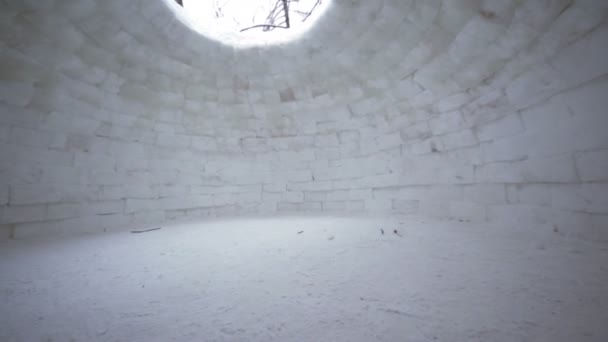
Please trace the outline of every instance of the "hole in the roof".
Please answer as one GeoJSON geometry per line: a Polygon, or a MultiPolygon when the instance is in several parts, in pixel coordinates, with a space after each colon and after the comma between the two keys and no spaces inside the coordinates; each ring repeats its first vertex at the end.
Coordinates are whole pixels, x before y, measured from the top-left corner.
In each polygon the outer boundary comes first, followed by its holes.
{"type": "Polygon", "coordinates": [[[242,47],[265,45],[282,43],[297,39],[310,29],[327,10],[330,6],[331,0],[164,0],[176,13],[178,17],[194,30],[210,38],[233,46],[242,47]]]}

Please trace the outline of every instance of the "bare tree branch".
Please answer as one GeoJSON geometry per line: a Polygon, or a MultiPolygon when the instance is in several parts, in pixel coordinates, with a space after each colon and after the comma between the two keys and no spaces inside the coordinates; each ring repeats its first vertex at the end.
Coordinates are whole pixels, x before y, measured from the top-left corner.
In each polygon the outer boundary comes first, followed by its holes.
{"type": "MultiPolygon", "coordinates": [[[[239,31],[242,32],[257,28],[261,28],[265,31],[271,31],[277,28],[287,29],[291,28],[290,7],[290,2],[299,2],[299,0],[276,0],[275,5],[266,18],[266,22],[263,24],[255,25],[244,28],[239,31]]],[[[303,16],[302,22],[306,21],[312,14],[315,10],[322,2],[322,0],[317,0],[312,8],[309,12],[305,12],[297,10],[293,11],[303,16]]]]}
{"type": "Polygon", "coordinates": [[[310,10],[306,16],[302,21],[303,22],[305,22],[311,15],[317,7],[321,4],[322,0],[317,0],[315,4],[311,10],[310,10]]]}
{"type": "Polygon", "coordinates": [[[289,14],[289,9],[288,0],[282,0],[283,5],[283,9],[285,16],[286,25],[289,29],[290,25],[289,14]]]}
{"type": "Polygon", "coordinates": [[[278,28],[287,29],[290,27],[282,26],[273,25],[263,24],[259,24],[261,25],[256,25],[242,29],[239,31],[242,32],[256,28],[278,28]]]}

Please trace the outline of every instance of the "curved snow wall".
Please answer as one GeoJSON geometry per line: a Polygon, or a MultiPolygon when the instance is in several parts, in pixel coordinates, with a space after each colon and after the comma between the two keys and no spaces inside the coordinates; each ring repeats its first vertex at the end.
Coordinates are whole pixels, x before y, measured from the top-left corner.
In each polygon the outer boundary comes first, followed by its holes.
{"type": "Polygon", "coordinates": [[[546,228],[589,239],[608,240],[608,43],[607,4],[603,1],[534,0],[530,1],[433,0],[335,1],[332,8],[306,37],[289,45],[238,49],[212,42],[186,28],[162,0],[1,1],[0,5],[0,220],[6,237],[108,230],[217,216],[297,212],[414,214],[470,220],[488,220],[516,225],[545,224],[546,228]]]}

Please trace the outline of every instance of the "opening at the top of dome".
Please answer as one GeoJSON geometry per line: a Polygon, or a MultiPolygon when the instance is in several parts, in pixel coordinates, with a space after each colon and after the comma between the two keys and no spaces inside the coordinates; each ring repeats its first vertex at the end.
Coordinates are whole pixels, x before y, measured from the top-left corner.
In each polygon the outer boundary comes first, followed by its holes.
{"type": "Polygon", "coordinates": [[[328,8],[331,0],[164,0],[172,6],[179,17],[194,30],[212,39],[236,46],[251,46],[281,43],[296,39],[312,27],[315,23],[328,8]]]}

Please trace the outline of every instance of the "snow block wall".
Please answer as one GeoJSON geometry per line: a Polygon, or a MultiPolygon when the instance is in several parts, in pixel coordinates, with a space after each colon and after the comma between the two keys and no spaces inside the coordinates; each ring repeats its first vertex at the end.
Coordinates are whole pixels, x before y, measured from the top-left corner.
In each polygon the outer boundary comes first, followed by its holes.
{"type": "Polygon", "coordinates": [[[3,236],[19,237],[97,231],[219,216],[313,212],[322,213],[416,214],[437,217],[509,223],[512,227],[540,223],[569,235],[608,241],[608,3],[600,0],[432,0],[336,1],[308,36],[286,45],[239,49],[213,42],[193,32],[175,17],[173,3],[162,0],[0,1],[0,221],[3,236]]]}

